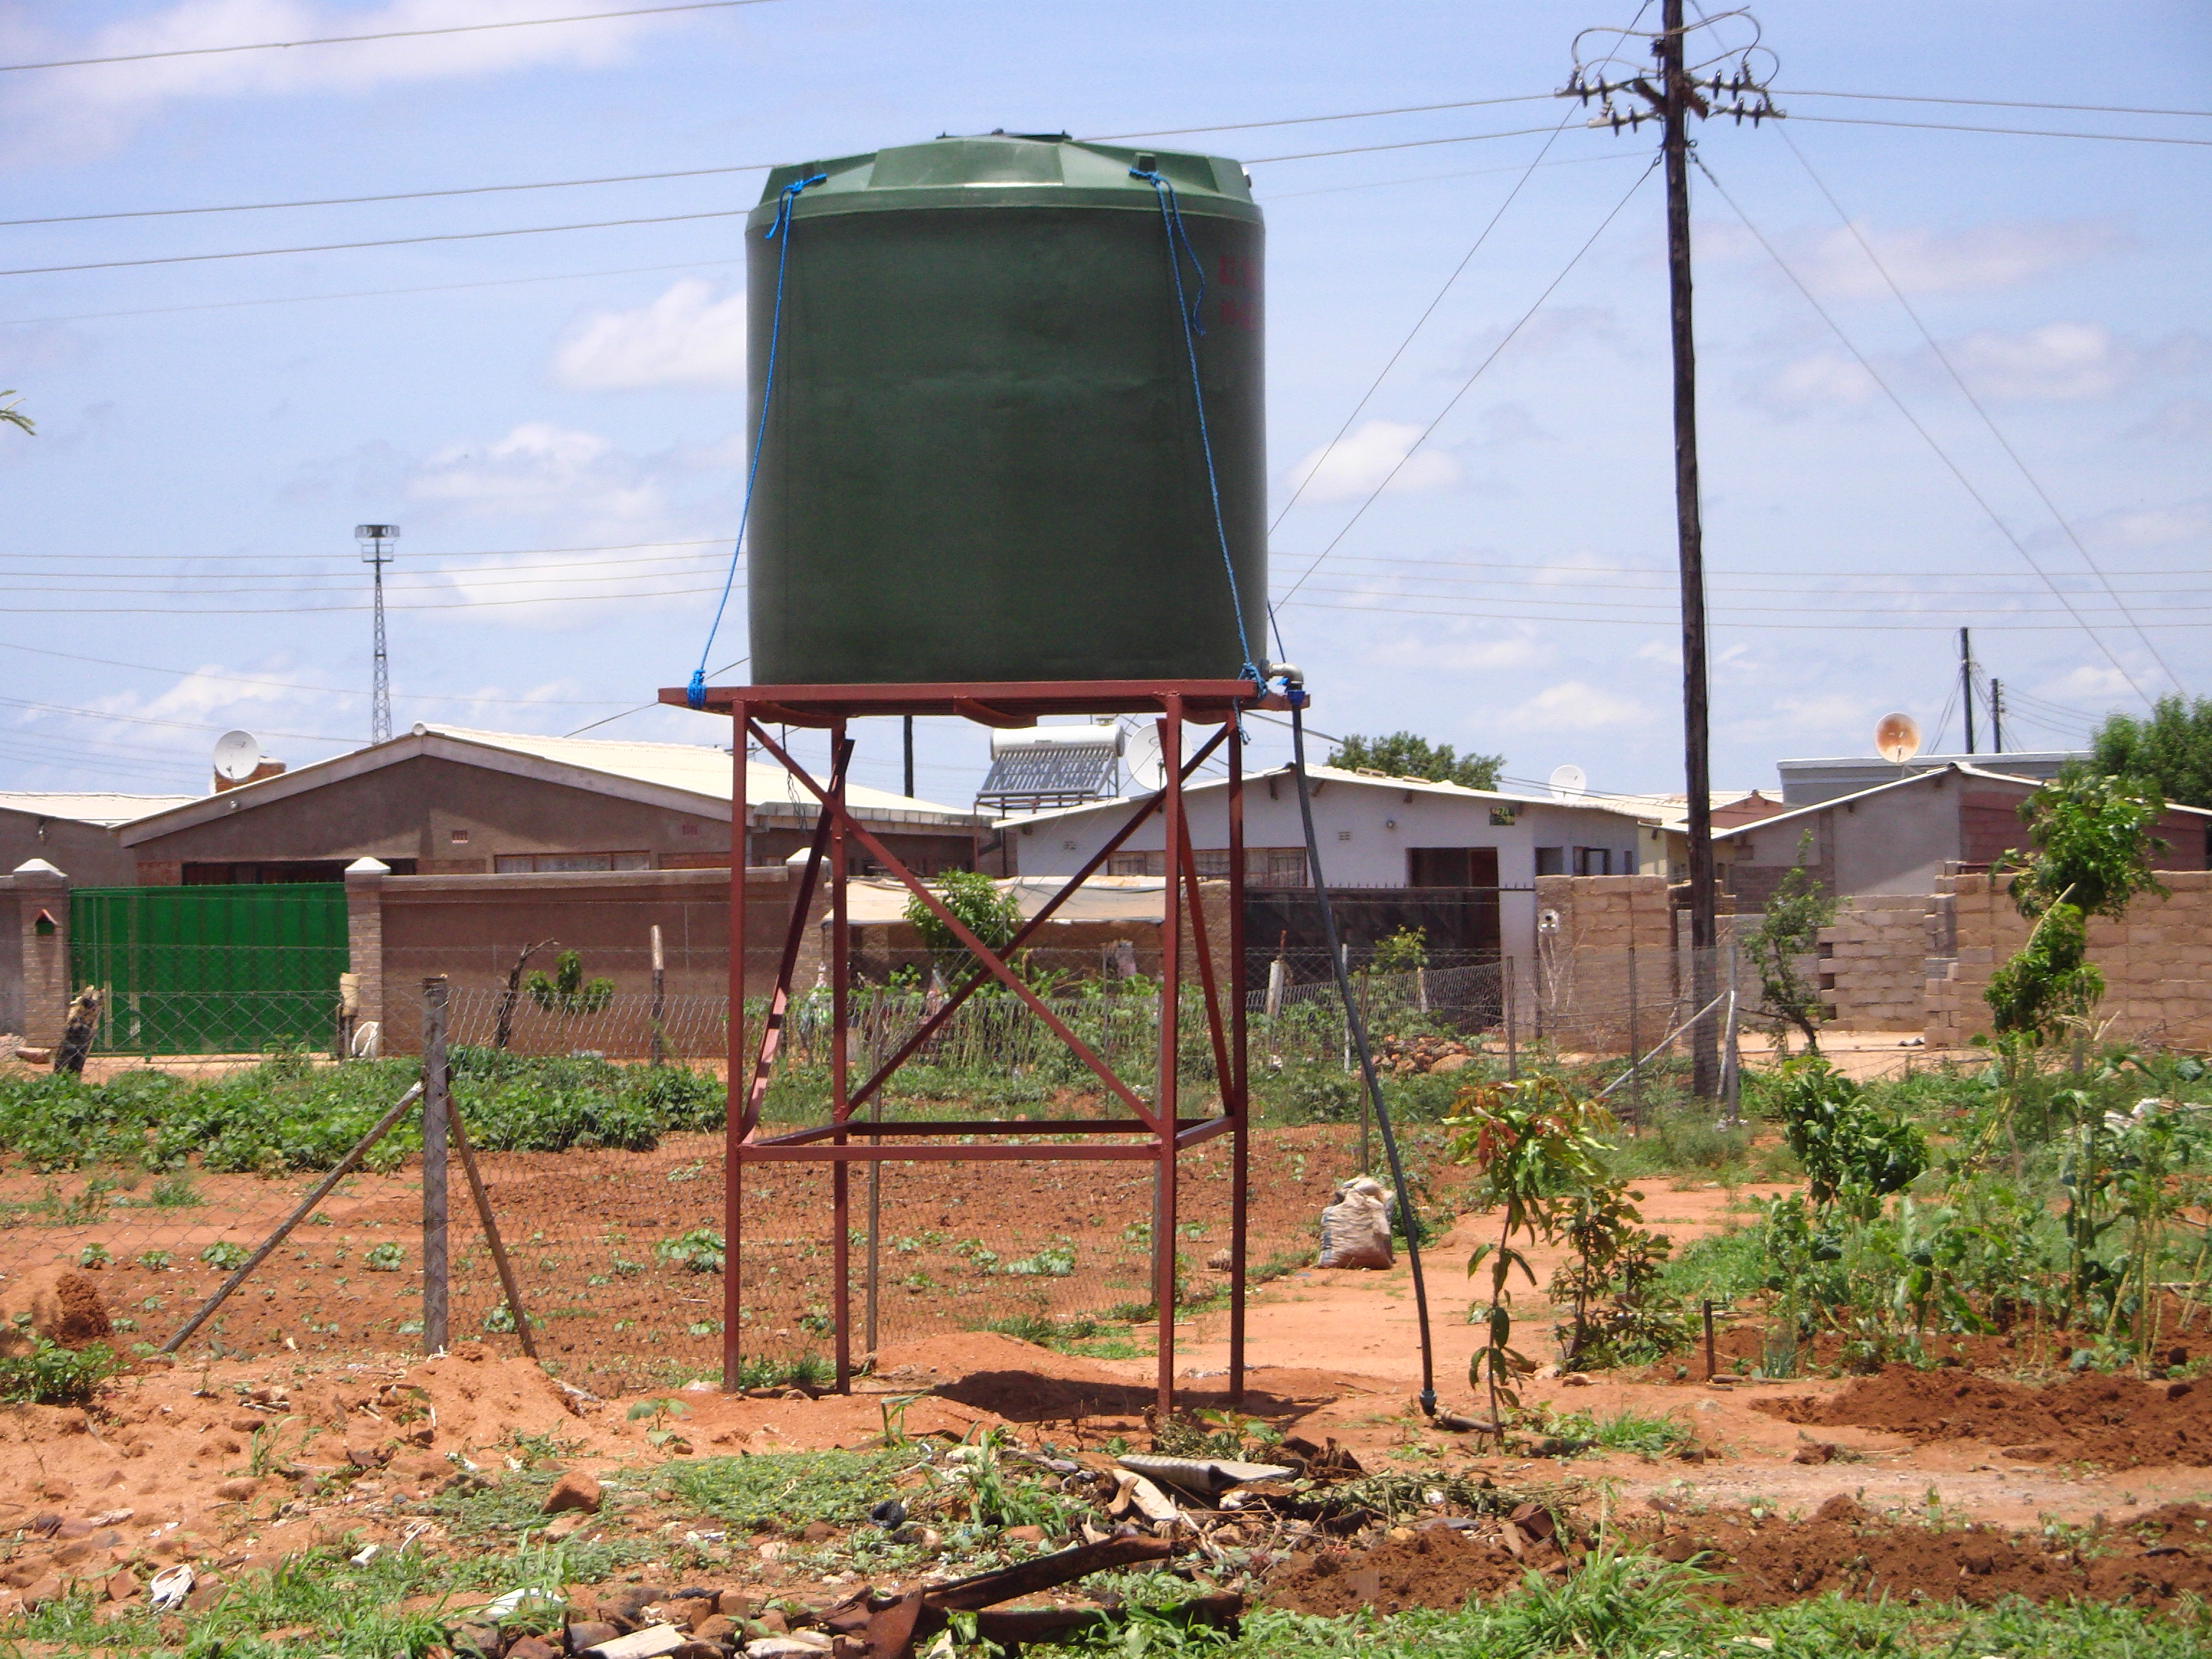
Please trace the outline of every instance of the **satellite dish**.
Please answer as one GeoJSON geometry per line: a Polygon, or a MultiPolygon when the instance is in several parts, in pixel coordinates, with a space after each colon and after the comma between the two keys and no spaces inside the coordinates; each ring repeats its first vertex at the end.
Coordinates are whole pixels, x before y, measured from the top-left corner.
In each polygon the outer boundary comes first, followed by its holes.
{"type": "Polygon", "coordinates": [[[1911,759],[1919,751],[1922,736],[1918,724],[1908,714],[1893,712],[1884,715],[1878,722],[1875,734],[1875,745],[1880,756],[1893,763],[1901,763],[1911,759]]]}
{"type": "Polygon", "coordinates": [[[261,757],[261,744],[252,733],[240,730],[234,730],[225,733],[217,742],[214,749],[213,767],[217,775],[231,783],[241,783],[251,779],[258,768],[261,757]]]}
{"type": "Polygon", "coordinates": [[[1129,735],[1125,751],[1126,763],[1133,787],[1141,793],[1158,791],[1164,786],[1165,775],[1157,726],[1148,722],[1138,726],[1129,735]]]}
{"type": "Polygon", "coordinates": [[[1565,763],[1552,771],[1548,780],[1549,793],[1555,801],[1565,802],[1581,799],[1585,794],[1587,781],[1583,769],[1574,763],[1565,763]]]}

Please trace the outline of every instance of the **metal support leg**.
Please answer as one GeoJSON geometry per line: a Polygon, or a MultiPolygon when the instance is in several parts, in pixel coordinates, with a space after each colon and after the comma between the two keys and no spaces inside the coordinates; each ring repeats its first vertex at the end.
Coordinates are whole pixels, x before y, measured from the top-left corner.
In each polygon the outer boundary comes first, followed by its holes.
{"type": "MultiPolygon", "coordinates": [[[[849,1141],[844,1126],[849,1117],[849,939],[844,828],[846,767],[834,769],[831,785],[830,859],[832,928],[831,1013],[832,1038],[831,1072],[833,1121],[838,1126],[833,1142],[841,1148],[849,1141]]],[[[842,1160],[832,1165],[835,1388],[840,1394],[849,1392],[852,1359],[850,1289],[849,1165],[842,1160]]],[[[844,752],[846,723],[841,719],[831,726],[832,755],[844,752]]]]}
{"type": "Polygon", "coordinates": [[[1165,884],[1161,940],[1163,957],[1160,997],[1158,1054],[1153,1104],[1158,1124],[1158,1168],[1154,1244],[1155,1295],[1158,1321],[1158,1412],[1164,1425],[1173,1411],[1176,1301],[1178,1023],[1181,960],[1181,913],[1177,900],[1182,876],[1182,793],[1179,775],[1182,719],[1181,698],[1170,696],[1160,723],[1162,765],[1170,785],[1164,798],[1163,833],[1165,884]]]}
{"type": "Polygon", "coordinates": [[[1248,1230],[1249,1121],[1247,988],[1244,922],[1245,866],[1241,737],[1231,722],[1228,746],[1228,839],[1230,866],[1228,963],[1223,976],[1230,1001],[1230,1073],[1224,1080],[1224,1110],[1231,1115],[1231,1275],[1228,1377],[1231,1404],[1242,1405],[1244,1389],[1248,1230]]]}
{"type": "Polygon", "coordinates": [[[733,707],[733,777],[728,961],[728,1054],[726,1096],[725,1162],[725,1270],[723,1277],[723,1388],[733,1394],[741,1388],[741,1253],[742,1143],[747,1132],[750,1096],[745,1014],[746,866],[750,811],[747,795],[746,708],[741,701],[733,707]]]}

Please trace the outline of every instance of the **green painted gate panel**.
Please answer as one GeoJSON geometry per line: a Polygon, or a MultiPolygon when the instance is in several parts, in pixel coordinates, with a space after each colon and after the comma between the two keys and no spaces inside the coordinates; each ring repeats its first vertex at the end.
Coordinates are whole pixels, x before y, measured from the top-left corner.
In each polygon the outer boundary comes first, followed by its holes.
{"type": "Polygon", "coordinates": [[[70,894],[72,984],[100,986],[108,994],[96,1048],[142,1054],[256,1053],[279,1047],[325,1047],[331,1038],[340,974],[348,969],[347,910],[343,887],[328,884],[84,889],[70,894]]]}

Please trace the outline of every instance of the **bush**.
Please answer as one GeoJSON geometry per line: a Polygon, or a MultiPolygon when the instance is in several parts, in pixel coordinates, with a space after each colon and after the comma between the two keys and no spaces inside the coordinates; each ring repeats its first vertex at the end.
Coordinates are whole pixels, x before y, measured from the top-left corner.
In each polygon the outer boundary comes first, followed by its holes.
{"type": "Polygon", "coordinates": [[[1805,1168],[1809,1194],[1817,1205],[1827,1206],[1848,1188],[1876,1196],[1901,1190],[1929,1168],[1926,1139],[1915,1125],[1869,1100],[1860,1085],[1815,1057],[1802,1056],[1780,1066],[1772,1095],[1791,1150],[1805,1168]]]}

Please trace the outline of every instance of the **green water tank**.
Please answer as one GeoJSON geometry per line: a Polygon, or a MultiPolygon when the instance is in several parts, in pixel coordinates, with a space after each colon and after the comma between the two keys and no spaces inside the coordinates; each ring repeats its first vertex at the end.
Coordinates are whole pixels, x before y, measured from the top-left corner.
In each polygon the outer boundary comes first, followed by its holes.
{"type": "Polygon", "coordinates": [[[750,681],[784,684],[1227,678],[1267,649],[1261,215],[1235,161],[996,133],[778,168],[747,224],[751,439],[758,426],[784,240],[769,238],[785,185],[821,173],[793,203],[771,398],[749,525],[750,681]],[[1221,518],[1243,613],[1243,636],[1221,550],[1164,216],[1155,191],[1132,167],[1154,169],[1174,185],[1190,252],[1176,244],[1186,301],[1200,302],[1196,356],[1221,518]]]}

